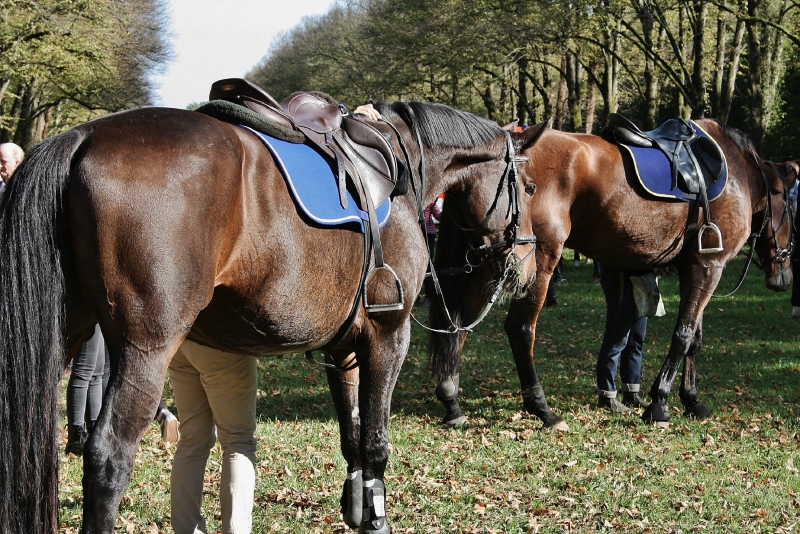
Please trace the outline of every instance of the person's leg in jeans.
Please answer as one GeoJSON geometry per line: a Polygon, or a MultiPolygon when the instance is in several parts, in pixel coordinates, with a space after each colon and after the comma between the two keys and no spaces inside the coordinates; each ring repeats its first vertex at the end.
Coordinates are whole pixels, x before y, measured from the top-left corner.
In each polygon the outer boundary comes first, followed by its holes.
{"type": "Polygon", "coordinates": [[[621,355],[621,360],[619,372],[622,383],[620,388],[623,393],[623,403],[629,406],[646,408],[650,404],[641,399],[639,394],[641,385],[642,352],[647,326],[647,317],[640,317],[632,324],[626,346],[621,355]]]}
{"type": "MultiPolygon", "coordinates": [[[[255,417],[257,386],[257,363],[255,358],[235,355],[204,347],[191,342],[184,342],[181,348],[186,361],[197,370],[206,400],[206,405],[210,409],[223,451],[220,495],[221,505],[221,529],[224,534],[250,533],[252,526],[252,511],[255,482],[255,417]]],[[[189,427],[185,427],[184,401],[177,402],[181,395],[173,382],[180,420],[180,437],[173,467],[173,480],[177,477],[175,467],[180,466],[183,473],[183,453],[179,463],[179,453],[185,440],[193,441],[190,433],[194,427],[192,420],[193,412],[189,412],[189,427]]],[[[197,461],[202,457],[203,473],[209,450],[213,444],[202,443],[208,432],[200,428],[197,437],[197,461]]],[[[173,504],[176,498],[175,493],[178,488],[173,485],[173,504]]],[[[202,497],[202,472],[200,478],[200,492],[202,497]]],[[[199,499],[197,499],[197,515],[199,515],[199,499]]],[[[176,534],[182,534],[174,524],[176,534]]]]}
{"type": "Polygon", "coordinates": [[[602,277],[601,284],[603,289],[607,307],[606,322],[603,339],[597,360],[596,373],[596,380],[599,398],[598,406],[609,409],[613,412],[626,413],[631,411],[616,400],[617,394],[615,384],[615,379],[620,356],[628,343],[629,334],[632,324],[638,317],[632,297],[632,290],[629,281],[626,285],[627,276],[615,270],[602,277]],[[634,313],[630,312],[633,305],[634,313]]]}
{"type": "Polygon", "coordinates": [[[85,417],[87,432],[91,433],[102,409],[103,399],[110,371],[110,361],[102,333],[98,324],[95,328],[95,333],[92,339],[96,347],[96,352],[95,356],[96,364],[88,388],[85,417]]]}

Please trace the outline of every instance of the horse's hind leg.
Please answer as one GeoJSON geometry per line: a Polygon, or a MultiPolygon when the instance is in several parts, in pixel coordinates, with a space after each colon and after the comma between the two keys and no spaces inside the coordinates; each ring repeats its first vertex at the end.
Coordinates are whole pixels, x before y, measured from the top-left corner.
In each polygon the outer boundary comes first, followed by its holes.
{"type": "Polygon", "coordinates": [[[689,348],[684,363],[684,367],[679,396],[685,409],[684,415],[688,417],[694,417],[700,419],[706,419],[711,417],[712,413],[710,409],[698,400],[698,392],[696,386],[696,370],[697,360],[702,344],[702,317],[701,317],[695,334],[694,339],[689,348]]]}
{"type": "Polygon", "coordinates": [[[680,271],[681,291],[680,308],[669,351],[666,359],[650,390],[652,401],[642,414],[642,419],[646,422],[655,422],[664,423],[669,422],[670,418],[667,400],[682,360],[691,353],[691,361],[684,368],[684,388],[690,381],[691,387],[686,388],[686,398],[682,401],[699,405],[697,416],[710,417],[710,411],[697,401],[697,392],[694,386],[696,356],[700,349],[702,317],[702,313],[710,298],[711,293],[720,279],[723,263],[717,265],[691,265],[689,269],[680,271]]]}
{"type": "Polygon", "coordinates": [[[347,465],[347,477],[345,481],[341,501],[343,519],[350,528],[358,528],[361,522],[362,514],[362,467],[359,449],[360,441],[360,420],[358,399],[359,379],[359,372],[357,367],[348,370],[344,370],[354,363],[354,355],[348,355],[341,363],[341,368],[327,368],[327,378],[339,422],[341,450],[347,465]]]}
{"type": "Polygon", "coordinates": [[[152,421],[162,393],[168,361],[180,343],[180,339],[144,353],[129,343],[123,344],[106,336],[112,361],[112,371],[100,416],[84,449],[84,473],[83,482],[84,502],[83,533],[113,533],[119,505],[131,479],[134,457],[143,434],[152,421]]]}

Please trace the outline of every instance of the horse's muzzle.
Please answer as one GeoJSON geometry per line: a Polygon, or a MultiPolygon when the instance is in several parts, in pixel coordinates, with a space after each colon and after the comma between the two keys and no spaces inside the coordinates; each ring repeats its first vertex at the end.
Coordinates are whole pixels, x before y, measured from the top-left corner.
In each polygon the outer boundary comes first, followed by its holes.
{"type": "Polygon", "coordinates": [[[765,273],[765,284],[768,289],[778,292],[786,291],[791,286],[793,279],[793,274],[788,261],[785,262],[785,265],[782,263],[777,271],[771,274],[765,273]]]}

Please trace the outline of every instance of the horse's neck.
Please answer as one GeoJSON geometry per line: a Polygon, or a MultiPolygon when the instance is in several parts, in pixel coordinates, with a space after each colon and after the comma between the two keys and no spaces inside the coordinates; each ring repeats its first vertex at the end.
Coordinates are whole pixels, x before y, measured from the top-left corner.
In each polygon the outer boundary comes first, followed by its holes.
{"type": "Polygon", "coordinates": [[[498,165],[498,175],[490,178],[483,172],[466,170],[470,166],[476,164],[488,164],[492,161],[502,160],[504,154],[500,140],[496,140],[486,145],[468,148],[454,147],[443,147],[425,148],[426,170],[426,176],[427,182],[424,200],[425,206],[433,202],[440,193],[455,189],[469,189],[472,181],[487,179],[493,180],[493,184],[501,179],[501,173],[498,165]]]}

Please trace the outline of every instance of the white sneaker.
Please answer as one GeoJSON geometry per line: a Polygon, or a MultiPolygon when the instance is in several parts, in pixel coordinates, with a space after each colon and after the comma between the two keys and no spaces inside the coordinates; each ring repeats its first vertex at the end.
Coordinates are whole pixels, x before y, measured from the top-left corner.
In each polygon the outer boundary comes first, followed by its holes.
{"type": "Polygon", "coordinates": [[[800,319],[800,306],[793,306],[792,313],[792,315],[791,315],[793,319],[800,319]]]}

